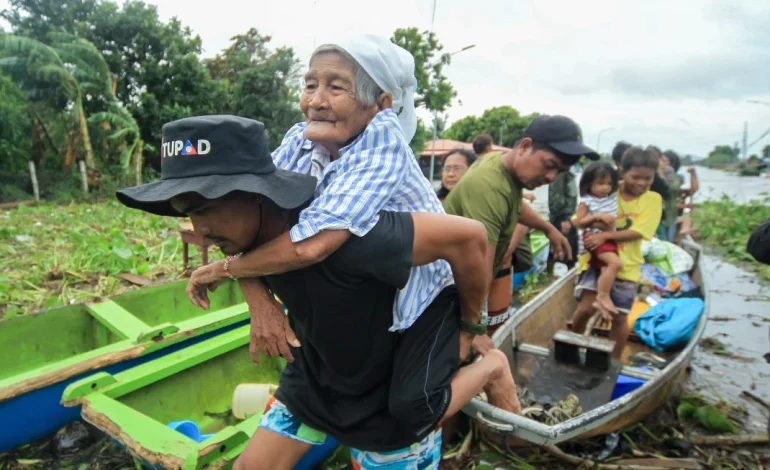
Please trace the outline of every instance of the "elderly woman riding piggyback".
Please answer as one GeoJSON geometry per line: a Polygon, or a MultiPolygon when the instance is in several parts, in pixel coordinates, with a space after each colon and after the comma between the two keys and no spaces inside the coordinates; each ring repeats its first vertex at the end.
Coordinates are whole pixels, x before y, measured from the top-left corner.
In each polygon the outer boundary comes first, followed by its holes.
{"type": "MultiPolygon", "coordinates": [[[[283,313],[259,278],[302,268],[322,261],[341,246],[351,235],[361,237],[374,227],[381,211],[444,213],[443,208],[430,184],[424,176],[409,146],[416,129],[414,60],[411,54],[386,38],[368,35],[321,46],[311,56],[299,105],[307,120],[293,126],[273,154],[274,165],[283,169],[317,177],[316,197],[301,213],[290,231],[270,243],[224,261],[199,268],[191,277],[188,294],[195,305],[209,307],[206,291],[229,277],[239,279],[252,315],[252,354],[256,361],[258,351],[271,356],[281,355],[291,361],[291,346],[300,346],[283,313]]],[[[408,284],[398,292],[393,308],[393,331],[402,331],[411,326],[444,287],[452,283],[452,273],[446,261],[437,262],[413,268],[408,284]]]]}

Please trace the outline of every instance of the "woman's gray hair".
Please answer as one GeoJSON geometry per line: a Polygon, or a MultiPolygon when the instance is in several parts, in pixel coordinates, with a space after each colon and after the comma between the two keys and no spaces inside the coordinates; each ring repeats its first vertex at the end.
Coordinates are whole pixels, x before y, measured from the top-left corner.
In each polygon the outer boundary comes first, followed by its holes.
{"type": "Polygon", "coordinates": [[[355,83],[356,99],[365,107],[369,107],[374,106],[377,102],[377,98],[384,92],[371,77],[349,53],[337,45],[331,44],[327,44],[319,47],[313,52],[309,62],[311,64],[317,55],[324,53],[334,53],[338,54],[353,67],[355,75],[355,83]]]}

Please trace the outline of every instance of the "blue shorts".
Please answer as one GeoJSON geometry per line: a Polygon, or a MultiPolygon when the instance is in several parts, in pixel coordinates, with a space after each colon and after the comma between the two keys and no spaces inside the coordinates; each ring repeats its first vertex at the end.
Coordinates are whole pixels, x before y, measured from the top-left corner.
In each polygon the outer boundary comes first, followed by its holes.
{"type": "MultiPolygon", "coordinates": [[[[433,470],[438,469],[441,458],[441,447],[442,441],[440,427],[429,434],[420,442],[399,450],[384,452],[377,452],[365,451],[351,448],[353,470],[433,470]]],[[[323,445],[326,441],[327,435],[303,424],[279,401],[273,398],[269,402],[266,410],[260,421],[260,427],[288,438],[313,445],[323,445]]]]}

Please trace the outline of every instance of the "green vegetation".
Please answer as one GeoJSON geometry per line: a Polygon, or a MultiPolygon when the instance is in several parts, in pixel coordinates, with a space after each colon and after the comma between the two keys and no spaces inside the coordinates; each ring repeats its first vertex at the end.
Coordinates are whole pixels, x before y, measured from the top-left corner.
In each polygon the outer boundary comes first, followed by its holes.
{"type": "Polygon", "coordinates": [[[435,57],[444,49],[434,32],[427,31],[420,33],[418,29],[414,28],[400,28],[396,30],[391,38],[392,42],[411,52],[415,59],[415,77],[417,81],[417,93],[420,104],[430,111],[441,112],[446,111],[452,101],[458,94],[443,73],[443,68],[451,64],[451,54],[445,53],[435,57]]]}
{"type": "MultiPolygon", "coordinates": [[[[94,300],[128,290],[132,285],[116,276],[121,273],[129,273],[155,280],[177,279],[183,276],[182,244],[177,232],[179,225],[173,218],[155,216],[126,208],[114,200],[103,204],[77,204],[63,205],[47,204],[31,207],[20,206],[17,210],[0,213],[3,222],[0,228],[0,317],[23,314],[67,304],[94,300]]],[[[194,246],[189,249],[193,265],[199,264],[199,250],[194,246]]],[[[213,258],[220,256],[218,250],[209,250],[213,258]]]]}
{"type": "Polygon", "coordinates": [[[556,276],[550,275],[546,272],[538,272],[530,275],[526,277],[524,283],[513,292],[513,299],[522,305],[530,301],[538,295],[559,278],[556,276]]]}
{"type": "Polygon", "coordinates": [[[491,135],[494,139],[495,144],[499,143],[501,128],[503,133],[502,146],[512,147],[520,138],[526,128],[538,114],[536,113],[522,116],[519,111],[510,106],[501,106],[485,110],[481,117],[469,116],[457,121],[444,133],[443,137],[470,143],[476,135],[483,133],[491,135]]]}
{"type": "Polygon", "coordinates": [[[709,154],[706,160],[705,164],[710,167],[728,164],[734,162],[737,158],[739,151],[738,149],[725,145],[720,146],[716,146],[709,154]]]}
{"type": "Polygon", "coordinates": [[[716,248],[723,257],[732,262],[745,262],[764,279],[770,280],[770,266],[760,265],[746,251],[746,245],[749,237],[754,229],[770,217],[770,196],[762,200],[756,200],[744,205],[737,204],[724,195],[721,200],[704,202],[694,212],[695,226],[699,228],[701,240],[716,248]]]}
{"type": "MultiPolygon", "coordinates": [[[[58,0],[11,0],[2,15],[10,27],[9,32],[0,32],[0,153],[0,202],[31,199],[32,187],[28,171],[28,160],[36,165],[42,199],[82,199],[77,161],[87,163],[89,188],[97,190],[108,181],[124,186],[158,176],[162,124],[188,116],[211,114],[232,114],[264,121],[270,148],[278,147],[287,129],[304,119],[298,105],[302,87],[301,74],[304,68],[291,47],[270,45],[271,38],[252,28],[231,38],[231,45],[211,58],[202,58],[202,40],[176,18],[162,22],[156,6],[139,1],[87,0],[63,4],[58,0]]],[[[412,52],[416,59],[418,101],[430,111],[445,112],[457,94],[442,71],[452,60],[433,33],[412,28],[399,28],[390,39],[412,52]]],[[[431,134],[422,122],[412,146],[419,151],[431,134]]]]}
{"type": "Polygon", "coordinates": [[[83,159],[88,167],[89,186],[96,189],[106,181],[117,181],[123,186],[156,174],[143,167],[159,168],[160,129],[165,122],[192,115],[230,113],[265,121],[271,145],[277,146],[287,129],[302,118],[298,108],[299,64],[291,48],[269,49],[270,36],[262,36],[254,29],[232,38],[232,45],[212,59],[201,60],[201,40],[175,18],[161,22],[156,7],[139,1],[117,2],[93,0],[63,4],[56,0],[13,0],[3,13],[12,34],[0,34],[0,111],[4,124],[0,137],[0,148],[7,157],[0,160],[0,201],[30,199],[31,187],[26,161],[35,162],[43,198],[82,198],[76,162],[83,159]]]}

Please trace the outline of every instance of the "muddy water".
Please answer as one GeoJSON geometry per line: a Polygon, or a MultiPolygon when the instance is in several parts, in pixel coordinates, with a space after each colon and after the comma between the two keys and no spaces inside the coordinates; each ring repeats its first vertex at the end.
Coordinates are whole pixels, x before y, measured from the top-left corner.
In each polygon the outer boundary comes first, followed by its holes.
{"type": "Polygon", "coordinates": [[[770,350],[770,285],[761,282],[751,273],[725,262],[714,256],[705,256],[703,270],[709,281],[711,295],[709,308],[711,317],[721,321],[709,320],[704,337],[714,336],[727,346],[728,351],[741,359],[716,355],[703,348],[697,348],[692,364],[692,373],[687,390],[716,398],[717,393],[733,405],[745,405],[749,412],[748,427],[755,431],[761,431],[767,427],[768,410],[741,395],[743,390],[750,391],[770,402],[770,366],[762,356],[770,350]]]}
{"type": "MultiPolygon", "coordinates": [[[[695,198],[696,203],[711,199],[719,199],[724,194],[739,204],[743,204],[753,200],[760,200],[770,195],[770,178],[752,177],[741,177],[718,170],[709,169],[704,167],[695,167],[699,179],[700,189],[695,198]]],[[[548,210],[547,202],[548,198],[548,186],[542,186],[533,191],[536,197],[533,207],[540,213],[547,216],[548,210]]],[[[683,166],[678,173],[685,178],[684,188],[690,186],[689,175],[683,166]]],[[[579,182],[580,175],[577,176],[579,182]]]]}
{"type": "MultiPolygon", "coordinates": [[[[770,194],[770,178],[752,177],[741,177],[718,170],[714,170],[700,167],[696,167],[696,169],[700,184],[700,189],[695,198],[695,202],[700,202],[710,199],[716,199],[721,198],[723,194],[728,196],[736,203],[743,204],[753,200],[762,199],[770,194]]],[[[689,177],[684,170],[680,170],[680,173],[689,177]]],[[[689,187],[689,182],[685,182],[685,187],[689,187]]]]}

